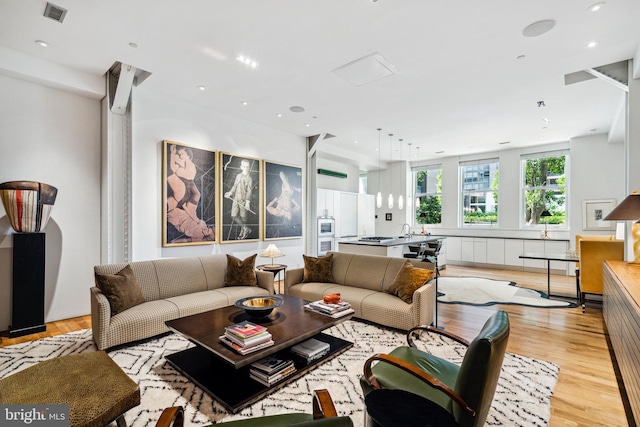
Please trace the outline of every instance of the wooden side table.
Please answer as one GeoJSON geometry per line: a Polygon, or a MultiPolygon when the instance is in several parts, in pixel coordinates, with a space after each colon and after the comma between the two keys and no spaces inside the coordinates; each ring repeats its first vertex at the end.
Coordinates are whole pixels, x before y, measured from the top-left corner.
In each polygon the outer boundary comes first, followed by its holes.
{"type": "Polygon", "coordinates": [[[257,265],[256,268],[257,269],[261,271],[265,271],[272,272],[274,275],[274,279],[277,274],[278,277],[278,288],[280,288],[279,283],[281,280],[280,276],[280,272],[284,271],[286,275],[286,271],[287,265],[281,264],[265,264],[261,265],[257,265]]]}

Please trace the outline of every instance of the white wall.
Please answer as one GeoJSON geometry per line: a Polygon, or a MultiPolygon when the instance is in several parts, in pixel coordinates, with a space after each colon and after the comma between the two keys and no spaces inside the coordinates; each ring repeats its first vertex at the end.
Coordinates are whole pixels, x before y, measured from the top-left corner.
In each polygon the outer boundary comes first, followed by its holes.
{"type": "MultiPolygon", "coordinates": [[[[93,267],[100,260],[100,104],[98,100],[86,98],[79,95],[0,75],[0,145],[2,154],[0,158],[0,182],[19,180],[39,181],[55,186],[58,192],[50,221],[45,229],[46,237],[45,320],[49,321],[89,314],[89,287],[93,285],[93,267]]],[[[7,330],[11,322],[12,230],[3,207],[0,205],[0,330],[7,330]]]]}
{"type": "Polygon", "coordinates": [[[575,246],[575,234],[615,234],[615,231],[607,230],[602,231],[596,230],[583,231],[583,201],[588,200],[616,199],[616,203],[620,203],[626,196],[625,190],[624,143],[611,144],[607,142],[607,136],[603,134],[571,139],[571,197],[570,202],[571,248],[575,246]]]}
{"type": "MultiPolygon", "coordinates": [[[[306,146],[304,137],[296,136],[223,114],[207,110],[146,91],[143,86],[134,89],[132,106],[133,151],[133,188],[132,193],[133,215],[132,252],[134,260],[192,256],[215,253],[229,253],[241,257],[262,252],[269,242],[255,242],[205,245],[162,248],[161,242],[162,172],[162,141],[168,139],[196,147],[231,153],[299,166],[303,168],[303,177],[306,173],[306,146]]],[[[299,239],[279,240],[275,242],[285,255],[277,261],[291,267],[302,266],[303,240],[299,239]]],[[[258,257],[255,263],[262,264],[271,260],[258,257]]]]}

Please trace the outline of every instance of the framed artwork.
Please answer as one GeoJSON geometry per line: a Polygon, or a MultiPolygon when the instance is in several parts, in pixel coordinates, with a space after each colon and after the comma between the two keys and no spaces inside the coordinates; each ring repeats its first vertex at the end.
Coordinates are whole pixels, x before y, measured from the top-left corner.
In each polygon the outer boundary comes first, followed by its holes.
{"type": "Polygon", "coordinates": [[[227,243],[241,241],[259,240],[261,234],[260,225],[260,209],[261,205],[260,188],[261,164],[259,159],[239,156],[228,153],[220,153],[220,178],[221,210],[220,217],[221,221],[220,238],[220,243],[227,243]]]}
{"type": "Polygon", "coordinates": [[[215,151],[207,150],[188,146],[178,142],[163,140],[163,166],[162,171],[163,195],[162,208],[163,216],[162,247],[193,245],[212,244],[216,241],[216,194],[215,189],[216,155],[215,151]]]}
{"type": "Polygon", "coordinates": [[[302,237],[302,168],[295,166],[265,161],[263,161],[264,181],[264,236],[264,240],[276,239],[297,238],[302,237]]]}
{"type": "Polygon", "coordinates": [[[604,221],[603,218],[607,216],[613,209],[616,205],[616,199],[604,199],[602,200],[589,200],[583,201],[583,230],[615,230],[616,226],[615,221],[604,221]]]}

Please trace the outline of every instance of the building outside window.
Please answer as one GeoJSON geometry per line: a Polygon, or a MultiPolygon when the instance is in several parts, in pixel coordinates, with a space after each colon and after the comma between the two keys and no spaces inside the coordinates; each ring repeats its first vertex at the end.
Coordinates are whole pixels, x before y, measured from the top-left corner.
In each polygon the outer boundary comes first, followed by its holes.
{"type": "Polygon", "coordinates": [[[462,226],[467,227],[471,226],[494,227],[498,227],[498,164],[498,159],[485,159],[476,161],[462,162],[460,164],[462,203],[462,226]]]}
{"type": "Polygon", "coordinates": [[[521,163],[523,179],[522,189],[523,193],[523,228],[531,227],[540,228],[544,225],[551,225],[557,228],[567,228],[567,222],[566,208],[568,204],[567,196],[566,175],[565,170],[567,166],[568,154],[567,150],[531,154],[521,157],[521,163]],[[546,210],[551,216],[541,215],[546,210]]]}
{"type": "Polygon", "coordinates": [[[429,225],[441,224],[442,212],[442,165],[433,165],[431,166],[423,166],[412,168],[413,172],[414,190],[416,201],[414,223],[418,225],[424,224],[429,225]]]}

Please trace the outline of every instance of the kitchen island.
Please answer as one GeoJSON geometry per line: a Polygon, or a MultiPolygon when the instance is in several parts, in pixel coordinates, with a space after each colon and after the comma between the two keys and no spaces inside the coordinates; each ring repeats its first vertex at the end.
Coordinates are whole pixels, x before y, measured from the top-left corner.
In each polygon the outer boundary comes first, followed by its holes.
{"type": "MultiPolygon", "coordinates": [[[[349,240],[339,241],[338,248],[338,252],[385,256],[402,258],[404,254],[410,252],[407,245],[414,245],[418,246],[423,243],[427,244],[439,241],[443,241],[443,248],[446,237],[442,236],[411,235],[408,237],[401,236],[387,237],[365,237],[358,240],[349,240]]],[[[441,250],[441,256],[438,257],[438,263],[442,266],[446,265],[446,259],[444,256],[445,251],[441,250]]]]}

